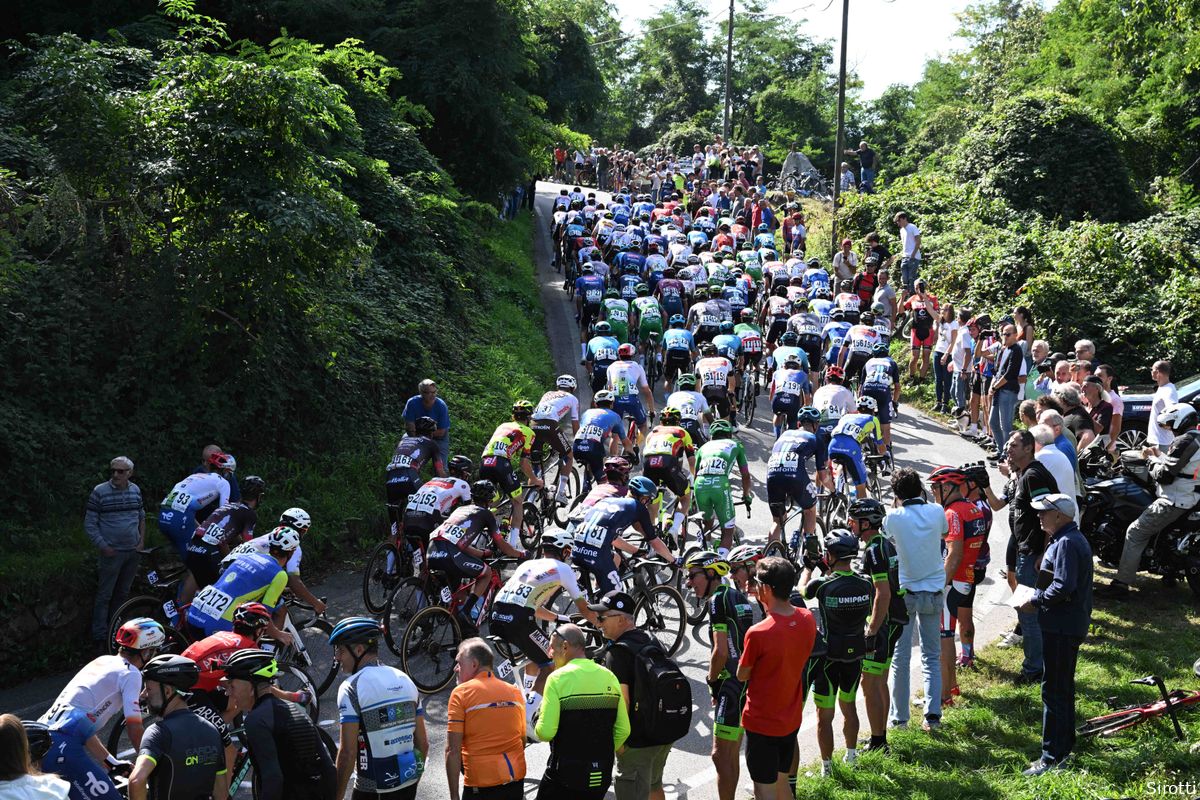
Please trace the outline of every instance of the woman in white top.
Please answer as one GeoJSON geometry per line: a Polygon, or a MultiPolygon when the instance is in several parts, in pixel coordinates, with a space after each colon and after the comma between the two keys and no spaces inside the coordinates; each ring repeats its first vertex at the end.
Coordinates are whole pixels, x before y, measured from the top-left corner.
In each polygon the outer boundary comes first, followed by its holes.
{"type": "Polygon", "coordinates": [[[942,305],[933,356],[935,381],[935,411],[942,413],[949,413],[953,399],[949,366],[960,325],[956,318],[954,307],[950,302],[942,305]]]}
{"type": "Polygon", "coordinates": [[[22,721],[12,714],[2,714],[0,718],[0,796],[6,800],[67,800],[71,784],[57,776],[41,774],[35,765],[35,761],[40,762],[50,748],[50,733],[46,727],[38,723],[30,723],[36,736],[33,749],[22,721]]]}
{"type": "Polygon", "coordinates": [[[852,241],[848,238],[841,241],[841,248],[833,257],[833,265],[838,281],[845,280],[853,280],[858,266],[858,257],[852,250],[852,241]]]}

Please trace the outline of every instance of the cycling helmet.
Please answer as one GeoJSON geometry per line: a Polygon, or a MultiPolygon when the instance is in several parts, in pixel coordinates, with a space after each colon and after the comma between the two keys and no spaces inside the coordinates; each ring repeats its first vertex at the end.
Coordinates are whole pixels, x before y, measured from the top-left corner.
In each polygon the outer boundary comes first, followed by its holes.
{"type": "Polygon", "coordinates": [[[852,280],[844,279],[839,283],[839,287],[842,292],[852,292],[852,280]]]}
{"type": "Polygon", "coordinates": [[[437,428],[436,420],[427,416],[422,416],[415,421],[414,426],[414,430],[417,436],[430,436],[437,428]]]}
{"type": "Polygon", "coordinates": [[[622,483],[626,483],[631,470],[631,464],[626,458],[619,456],[606,458],[603,463],[603,471],[607,477],[611,479],[616,478],[622,483]]]}
{"type": "Polygon", "coordinates": [[[785,368],[790,367],[798,369],[800,368],[800,359],[796,354],[790,353],[784,358],[783,364],[785,368]]]}
{"type": "Polygon", "coordinates": [[[820,421],[821,413],[816,407],[810,405],[801,407],[797,413],[797,419],[801,422],[811,422],[815,423],[820,421]]]}
{"type": "Polygon", "coordinates": [[[700,355],[704,357],[711,357],[717,355],[717,348],[710,342],[704,342],[699,347],[700,355]]]}
{"type": "Polygon", "coordinates": [[[52,744],[50,729],[46,724],[31,720],[22,720],[21,722],[28,744],[31,761],[36,764],[41,762],[50,749],[52,744]]]}
{"type": "Polygon", "coordinates": [[[753,319],[754,315],[754,310],[748,307],[744,307],[739,313],[739,316],[744,319],[753,319]]]}
{"type": "Polygon", "coordinates": [[[882,315],[886,313],[886,308],[882,302],[876,302],[872,304],[872,305],[870,310],[877,315],[882,315]]]}
{"type": "Polygon", "coordinates": [[[635,290],[639,297],[646,296],[649,294],[649,286],[644,283],[640,283],[636,285],[635,290]]]}
{"type": "Polygon", "coordinates": [[[594,274],[594,268],[590,262],[584,262],[580,268],[581,274],[594,274]]]}
{"type": "Polygon", "coordinates": [[[878,403],[875,398],[865,395],[861,395],[856,400],[856,406],[859,411],[865,411],[874,415],[878,413],[878,403]]]}
{"type": "Polygon", "coordinates": [[[593,402],[595,405],[612,404],[615,399],[615,395],[610,390],[600,390],[593,395],[593,402]]]}
{"type": "Polygon", "coordinates": [[[244,680],[253,683],[270,682],[278,673],[278,665],[271,653],[261,649],[246,649],[235,652],[224,661],[223,668],[226,678],[233,680],[244,680]]]}
{"type": "Polygon", "coordinates": [[[232,620],[235,627],[242,627],[253,630],[265,627],[272,622],[272,613],[264,604],[256,602],[247,602],[238,606],[235,610],[232,620]]]}
{"type": "Polygon", "coordinates": [[[787,290],[787,286],[781,285],[774,288],[773,294],[778,297],[786,297],[788,293],[787,290]]]}
{"type": "Polygon", "coordinates": [[[467,477],[473,472],[473,461],[468,457],[462,454],[451,457],[448,466],[448,472],[453,476],[467,477]]]}
{"type": "Polygon", "coordinates": [[[241,495],[243,499],[248,500],[261,498],[266,488],[266,484],[264,479],[256,475],[250,475],[240,482],[241,495]]]}
{"type": "Polygon", "coordinates": [[[828,300],[832,299],[832,293],[830,289],[822,285],[821,284],[814,293],[814,299],[828,300]]]}
{"type": "Polygon", "coordinates": [[[831,310],[829,316],[830,320],[835,321],[843,321],[845,317],[845,314],[843,309],[839,307],[831,310]]]}
{"type": "Polygon", "coordinates": [[[301,533],[306,533],[311,526],[311,517],[304,509],[297,507],[293,507],[286,510],[281,514],[278,524],[288,526],[301,533]]]}
{"type": "Polygon", "coordinates": [[[1178,435],[1196,427],[1198,421],[1196,408],[1188,403],[1176,403],[1169,406],[1157,416],[1157,422],[1160,427],[1167,427],[1174,433],[1178,435]]]}
{"type": "Polygon", "coordinates": [[[676,276],[677,272],[674,266],[669,266],[664,269],[663,274],[664,278],[673,278],[676,276]]]}
{"type": "Polygon", "coordinates": [[[821,268],[821,263],[819,257],[814,256],[809,258],[806,262],[806,267],[817,269],[821,268]]]}
{"type": "Polygon", "coordinates": [[[809,310],[809,300],[805,297],[799,297],[793,304],[794,310],[801,312],[809,310]]]}
{"type": "Polygon", "coordinates": [[[681,410],[673,406],[668,406],[661,411],[660,416],[661,421],[665,424],[672,425],[677,425],[681,418],[681,410]]]}
{"type": "Polygon", "coordinates": [[[541,535],[540,544],[543,550],[548,549],[553,549],[561,552],[569,548],[573,548],[574,542],[574,535],[565,531],[555,530],[548,530],[541,535]]]}
{"type": "Polygon", "coordinates": [[[698,265],[702,262],[699,256],[700,255],[692,254],[687,257],[687,265],[698,265]]]}
{"type": "Polygon", "coordinates": [[[272,549],[278,549],[288,553],[294,552],[300,546],[300,534],[290,526],[280,525],[267,534],[267,544],[272,549]]]}
{"type": "Polygon", "coordinates": [[[980,488],[987,488],[990,484],[990,477],[987,470],[986,464],[982,461],[965,464],[960,468],[971,483],[980,488]]]}
{"type": "Polygon", "coordinates": [[[528,418],[533,413],[534,407],[532,403],[526,399],[519,399],[512,404],[512,416],[517,419],[528,418]]]}
{"type": "Polygon", "coordinates": [[[634,357],[636,353],[636,349],[632,343],[626,343],[619,346],[618,351],[618,357],[622,359],[629,359],[634,357]]]}
{"type": "Polygon", "coordinates": [[[934,469],[929,478],[931,484],[948,484],[958,486],[963,486],[969,482],[967,474],[960,468],[949,466],[939,466],[934,469]]]}
{"type": "Polygon", "coordinates": [[[142,669],[142,679],[153,681],[171,686],[180,692],[187,692],[193,688],[200,678],[200,667],[195,661],[182,655],[170,654],[163,654],[150,659],[142,669]]]}
{"type": "Polygon", "coordinates": [[[556,380],[556,389],[573,392],[577,389],[577,379],[573,376],[569,374],[562,374],[556,380]]]}
{"type": "Polygon", "coordinates": [[[722,321],[720,325],[720,332],[724,334],[729,334],[733,333],[734,329],[734,322],[726,320],[728,321],[722,321]]]}
{"type": "Polygon", "coordinates": [[[130,620],[121,625],[114,635],[114,642],[116,646],[136,650],[156,649],[162,646],[166,640],[165,630],[160,622],[147,617],[138,617],[130,620]]]}
{"type": "Polygon", "coordinates": [[[581,248],[585,248],[590,247],[595,245],[594,240],[590,237],[583,237],[580,241],[581,248]]]}
{"type": "Polygon", "coordinates": [[[860,498],[851,503],[848,509],[848,518],[866,521],[876,528],[881,525],[885,515],[885,509],[879,501],[871,498],[860,498]]]}
{"type": "Polygon", "coordinates": [[[828,563],[832,563],[840,560],[854,557],[859,551],[859,540],[855,535],[845,528],[836,528],[829,532],[823,539],[823,547],[827,556],[828,563]]]}
{"type": "Polygon", "coordinates": [[[794,331],[785,331],[780,337],[779,342],[781,346],[795,346],[798,344],[799,340],[798,334],[794,331]]]}
{"type": "Polygon", "coordinates": [[[870,326],[875,323],[875,314],[871,311],[863,311],[860,316],[860,320],[862,324],[870,326]]]}
{"type": "Polygon", "coordinates": [[[728,560],[715,552],[707,550],[697,550],[690,553],[684,561],[684,566],[687,571],[698,568],[714,571],[718,577],[724,577],[730,573],[730,564],[728,560]]]}
{"type": "Polygon", "coordinates": [[[924,291],[927,287],[927,282],[923,279],[917,279],[914,284],[914,288],[919,291],[924,291]]]}
{"type": "Polygon", "coordinates": [[[615,288],[611,287],[606,290],[604,296],[607,299],[616,299],[620,298],[620,292],[615,288]]]}
{"type": "Polygon", "coordinates": [[[732,424],[727,420],[723,419],[719,419],[710,424],[710,430],[711,438],[715,439],[720,438],[728,438],[732,436],[733,430],[732,424]]]}
{"type": "Polygon", "coordinates": [[[738,546],[729,552],[727,559],[732,569],[744,565],[749,566],[758,562],[763,556],[763,549],[761,546],[747,543],[738,546]]]}
{"type": "Polygon", "coordinates": [[[613,212],[608,210],[605,210],[602,216],[606,219],[612,219],[614,216],[613,212]]]}
{"type": "Polygon", "coordinates": [[[686,318],[679,314],[675,314],[670,317],[669,322],[670,327],[680,327],[686,324],[686,318]]]}
{"type": "Polygon", "coordinates": [[[217,452],[213,454],[209,457],[208,463],[218,470],[231,472],[236,470],[236,459],[230,454],[217,452]]]}
{"type": "Polygon", "coordinates": [[[882,341],[875,344],[872,349],[872,355],[876,357],[889,357],[890,353],[889,346],[882,341]]]}
{"type": "Polygon", "coordinates": [[[373,645],[377,642],[382,632],[380,624],[375,618],[360,616],[353,616],[342,619],[335,624],[329,635],[329,643],[334,646],[339,645],[347,646],[356,644],[373,645]]]}
{"type": "Polygon", "coordinates": [[[629,491],[632,497],[638,498],[657,495],[658,489],[654,482],[650,479],[644,476],[638,476],[629,481],[629,491]]]}
{"type": "Polygon", "coordinates": [[[647,254],[657,254],[659,250],[658,243],[656,242],[648,242],[646,246],[647,254]]]}
{"type": "Polygon", "coordinates": [[[766,233],[770,232],[770,227],[768,223],[759,223],[757,230],[762,233],[766,233]]]}
{"type": "Polygon", "coordinates": [[[474,482],[471,486],[471,500],[482,505],[486,505],[494,498],[496,491],[495,485],[490,480],[481,480],[474,482]]]}
{"type": "Polygon", "coordinates": [[[840,380],[844,379],[844,371],[841,367],[834,365],[830,365],[826,371],[826,378],[829,380],[840,380]]]}
{"type": "Polygon", "coordinates": [[[684,373],[679,376],[676,382],[677,389],[684,390],[694,390],[697,383],[697,378],[695,374],[689,373],[684,373]]]}
{"type": "Polygon", "coordinates": [[[594,332],[598,335],[603,335],[611,333],[611,325],[606,321],[600,321],[594,324],[594,332]]]}

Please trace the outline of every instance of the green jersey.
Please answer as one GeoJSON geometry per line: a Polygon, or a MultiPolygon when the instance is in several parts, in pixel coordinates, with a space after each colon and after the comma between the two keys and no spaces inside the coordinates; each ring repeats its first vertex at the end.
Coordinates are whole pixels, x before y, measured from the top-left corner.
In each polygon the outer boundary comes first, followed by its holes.
{"type": "Polygon", "coordinates": [[[720,677],[726,678],[736,674],[738,663],[741,656],[746,631],[754,624],[752,605],[745,595],[732,585],[725,582],[715,589],[709,601],[710,615],[710,628],[715,642],[715,633],[724,631],[727,635],[727,658],[725,667],[720,677]]]}
{"type": "Polygon", "coordinates": [[[632,304],[638,315],[639,323],[639,328],[653,327],[661,331],[662,327],[662,310],[658,300],[653,297],[646,296],[634,299],[632,304]]]}
{"type": "Polygon", "coordinates": [[[628,342],[629,316],[629,303],[623,299],[615,298],[608,298],[603,301],[604,319],[612,326],[612,335],[621,343],[628,342]]]}
{"type": "Polygon", "coordinates": [[[696,488],[703,487],[719,488],[725,491],[730,490],[729,475],[735,463],[742,469],[747,469],[747,461],[744,449],[741,443],[734,439],[715,439],[705,444],[698,450],[696,458],[696,488]]]}

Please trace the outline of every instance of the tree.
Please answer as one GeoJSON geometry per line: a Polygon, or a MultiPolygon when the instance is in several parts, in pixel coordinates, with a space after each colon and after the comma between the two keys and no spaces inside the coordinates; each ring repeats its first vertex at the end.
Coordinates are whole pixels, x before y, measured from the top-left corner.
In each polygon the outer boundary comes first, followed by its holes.
{"type": "Polygon", "coordinates": [[[713,104],[712,76],[719,73],[719,56],[706,38],[706,9],[696,0],[675,0],[674,4],[643,23],[644,33],[635,46],[633,59],[637,70],[633,83],[642,113],[638,123],[650,132],[648,139],[653,139],[672,124],[686,121],[713,104]]]}

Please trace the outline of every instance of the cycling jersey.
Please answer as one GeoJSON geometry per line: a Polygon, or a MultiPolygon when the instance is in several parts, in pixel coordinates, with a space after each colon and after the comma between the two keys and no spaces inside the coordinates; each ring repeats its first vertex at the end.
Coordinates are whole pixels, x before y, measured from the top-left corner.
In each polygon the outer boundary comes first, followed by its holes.
{"type": "Polygon", "coordinates": [[[431,546],[440,543],[445,546],[452,546],[463,552],[469,547],[483,549],[481,539],[488,535],[496,544],[504,540],[498,533],[496,516],[488,509],[474,504],[469,504],[455,509],[450,515],[431,535],[431,546]]]}
{"type": "Polygon", "coordinates": [[[196,472],[177,483],[160,504],[159,527],[182,554],[193,535],[198,521],[216,508],[229,502],[230,496],[230,483],[218,473],[196,472]]]}
{"type": "MultiPolygon", "coordinates": [[[[861,660],[865,654],[865,626],[872,607],[873,585],[867,578],[849,571],[836,571],[831,575],[810,581],[805,588],[804,597],[809,600],[816,599],[818,607],[815,614],[824,646],[823,657],[833,661],[846,661],[861,660]]],[[[820,643],[813,649],[818,652],[820,643]]]]}
{"type": "Polygon", "coordinates": [[[608,298],[603,301],[603,317],[611,326],[614,338],[623,344],[629,340],[629,304],[626,300],[618,298],[608,298]]]}
{"type": "Polygon", "coordinates": [[[803,288],[807,288],[815,286],[820,286],[824,288],[829,288],[830,284],[830,279],[828,274],[823,268],[807,268],[802,274],[803,288]]]}
{"type": "Polygon", "coordinates": [[[933,326],[939,307],[936,296],[915,294],[907,299],[904,304],[904,308],[913,311],[913,317],[912,328],[922,337],[926,336],[933,326]]]}
{"type": "Polygon", "coordinates": [[[437,458],[439,452],[437,444],[429,437],[406,435],[399,441],[387,466],[387,480],[389,484],[410,481],[419,482],[419,473],[426,463],[437,458]]]}
{"type": "Polygon", "coordinates": [[[686,329],[682,328],[671,328],[664,332],[663,339],[663,346],[666,351],[676,351],[689,353],[695,349],[695,342],[692,333],[686,329]]]}
{"type": "Polygon", "coordinates": [[[624,744],[630,733],[628,713],[617,678],[611,671],[586,658],[577,658],[557,670],[547,679],[541,711],[535,730],[538,739],[552,742],[543,783],[549,783],[557,791],[546,796],[569,797],[571,792],[588,792],[592,796],[607,789],[610,782],[616,750],[624,744]]]}
{"type": "Polygon", "coordinates": [[[741,340],[742,351],[749,357],[760,355],[763,350],[763,344],[762,331],[758,326],[747,323],[741,323],[734,327],[734,332],[741,340]]]}
{"type": "Polygon", "coordinates": [[[791,346],[779,346],[773,351],[772,356],[774,363],[777,367],[781,367],[785,364],[789,357],[794,357],[799,361],[801,368],[807,371],[810,367],[810,360],[806,351],[799,347],[791,346]]]}
{"type": "Polygon", "coordinates": [[[421,486],[409,499],[405,510],[407,515],[417,513],[443,518],[459,503],[469,502],[471,498],[469,483],[457,477],[435,477],[421,486]]]}
{"type": "Polygon", "coordinates": [[[834,307],[842,309],[847,312],[857,312],[860,310],[861,302],[859,297],[856,293],[848,292],[839,292],[833,299],[834,307]]]}
{"type": "Polygon", "coordinates": [[[533,432],[528,426],[520,422],[511,421],[500,424],[496,429],[482,453],[483,464],[492,464],[499,460],[506,460],[510,462],[528,456],[532,448],[533,432]]]}
{"type": "Polygon", "coordinates": [[[776,370],[770,383],[770,392],[773,400],[785,400],[789,403],[798,407],[804,395],[811,393],[812,389],[806,370],[784,368],[776,370]]]}
{"type": "Polygon", "coordinates": [[[732,362],[736,361],[740,355],[741,345],[741,338],[735,334],[719,334],[713,338],[712,343],[717,348],[718,354],[726,358],[732,362]]]}
{"type": "Polygon", "coordinates": [[[587,348],[587,359],[592,362],[593,380],[593,390],[600,388],[596,386],[596,381],[603,381],[608,367],[618,359],[618,350],[620,343],[616,338],[609,336],[597,336],[588,341],[587,348]]]}
{"type": "Polygon", "coordinates": [[[767,468],[768,477],[775,475],[797,476],[808,479],[807,463],[810,458],[814,459],[816,471],[825,470],[826,460],[825,449],[820,437],[811,432],[802,430],[789,430],[783,432],[773,445],[767,468]]]}
{"type": "Polygon", "coordinates": [[[607,388],[615,394],[614,408],[624,403],[637,402],[640,406],[640,390],[648,386],[644,370],[637,362],[630,360],[618,360],[609,366],[607,370],[607,388]]]}
{"type": "Polygon", "coordinates": [[[744,642],[745,634],[753,623],[752,605],[747,597],[735,587],[727,583],[721,583],[714,590],[709,600],[710,620],[710,628],[715,642],[715,633],[722,632],[727,633],[727,645],[726,662],[720,678],[735,677],[744,642]]]}
{"type": "Polygon", "coordinates": [[[545,605],[557,591],[561,588],[571,602],[583,597],[574,572],[567,564],[552,558],[541,558],[523,562],[496,595],[495,602],[519,606],[534,610],[545,605]]]}
{"type": "Polygon", "coordinates": [[[238,544],[251,536],[257,518],[255,510],[239,502],[221,506],[204,520],[187,545],[184,562],[199,586],[215,582],[219,573],[219,564],[222,558],[222,548],[238,544]]]}
{"type": "MultiPolygon", "coordinates": [[[[224,571],[241,556],[250,553],[258,553],[269,557],[269,534],[263,534],[237,546],[222,559],[219,566],[219,571],[224,571]]],[[[289,575],[299,575],[303,555],[301,546],[297,546],[284,566],[284,571],[289,575]]]]}
{"type": "Polygon", "coordinates": [[[727,492],[730,488],[729,475],[735,463],[743,470],[747,469],[747,462],[744,449],[741,443],[734,439],[716,439],[705,444],[697,451],[696,478],[696,486],[698,490],[702,487],[720,489],[727,492]]]}
{"type": "Polygon", "coordinates": [[[354,787],[356,791],[382,793],[394,791],[415,784],[420,778],[422,767],[414,748],[414,741],[417,717],[424,715],[417,688],[406,674],[392,667],[376,663],[366,666],[344,680],[338,691],[339,720],[342,724],[357,723],[359,727],[354,787]]]}
{"type": "MultiPolygon", "coordinates": [[[[155,765],[149,779],[149,796],[158,800],[193,800],[210,797],[216,776],[226,772],[221,733],[213,724],[186,707],[172,712],[149,727],[142,740],[138,755],[149,757],[155,765]]],[[[262,798],[270,798],[271,794],[263,792],[262,798]]]]}
{"type": "Polygon", "coordinates": [[[864,357],[869,357],[879,340],[878,332],[873,328],[860,324],[850,328],[846,335],[846,343],[852,356],[856,355],[864,357]]]}
{"type": "Polygon", "coordinates": [[[125,719],[142,720],[139,698],[142,688],[142,674],[121,656],[107,655],[97,657],[85,665],[65,686],[49,709],[38,720],[50,727],[51,731],[84,740],[105,727],[118,711],[123,711],[125,719]]]}
{"type": "MultiPolygon", "coordinates": [[[[246,714],[244,722],[245,740],[255,767],[257,791],[261,800],[321,800],[332,796],[336,789],[336,772],[333,759],[314,724],[302,707],[268,693],[258,697],[252,710],[246,714]]],[[[378,721],[382,722],[388,718],[380,712],[378,721]]],[[[356,789],[361,788],[356,776],[356,789]]]]}
{"type": "Polygon", "coordinates": [[[853,393],[844,385],[836,384],[825,384],[817,389],[814,394],[812,403],[821,413],[821,428],[830,430],[842,416],[856,410],[856,399],[853,393]]]}
{"type": "Polygon", "coordinates": [[[834,438],[851,439],[858,444],[864,444],[869,440],[876,444],[882,443],[882,430],[878,421],[874,415],[862,413],[852,413],[843,415],[831,433],[834,438]]]}
{"type": "Polygon", "coordinates": [[[825,357],[829,363],[836,364],[844,340],[851,326],[850,322],[842,321],[831,321],[825,325],[821,335],[826,347],[825,357]]]}
{"type": "Polygon", "coordinates": [[[182,655],[195,661],[199,666],[201,671],[199,680],[193,689],[200,691],[214,691],[224,675],[224,663],[228,656],[237,651],[257,647],[256,641],[251,637],[231,631],[220,631],[193,643],[184,650],[182,655]]]}
{"type": "Polygon", "coordinates": [[[649,433],[644,446],[644,455],[649,459],[656,456],[667,456],[677,459],[691,453],[695,450],[690,434],[684,428],[677,426],[660,425],[656,427],[649,433]]]}
{"type": "Polygon", "coordinates": [[[874,357],[867,361],[863,369],[863,381],[862,386],[865,393],[880,392],[890,393],[899,381],[899,370],[894,360],[889,357],[874,357]]]}
{"type": "Polygon", "coordinates": [[[825,327],[830,321],[830,313],[833,307],[832,301],[825,299],[810,299],[810,309],[816,316],[819,327],[818,331],[818,335],[822,335],[825,327]]]}
{"type": "Polygon", "coordinates": [[[612,590],[619,584],[614,561],[612,543],[631,526],[639,523],[647,542],[657,538],[647,507],[633,497],[603,499],[592,506],[582,517],[568,525],[568,531],[574,535],[576,545],[573,554],[573,562],[582,567],[596,579],[600,595],[612,590]]]}
{"type": "Polygon", "coordinates": [[[651,296],[637,297],[632,304],[637,313],[639,330],[645,331],[647,328],[661,332],[663,325],[663,312],[658,300],[651,296]]]}
{"type": "Polygon", "coordinates": [[[574,437],[576,443],[583,442],[601,443],[610,435],[622,436],[622,419],[613,409],[599,408],[593,408],[585,411],[581,418],[579,430],[574,437]]]}
{"type": "Polygon", "coordinates": [[[667,399],[667,406],[678,408],[681,413],[681,420],[699,422],[704,414],[709,411],[709,403],[701,392],[693,390],[680,390],[669,395],[667,399]]]}
{"type": "Polygon", "coordinates": [[[685,287],[683,282],[677,278],[664,278],[657,283],[656,294],[660,299],[665,310],[671,314],[682,313],[683,309],[683,299],[685,292],[685,287]]]}
{"type": "Polygon", "coordinates": [[[974,503],[959,498],[945,507],[945,514],[949,531],[943,542],[961,541],[963,545],[961,562],[952,577],[953,581],[973,585],[975,564],[988,535],[987,521],[982,510],[974,503]]]}
{"type": "Polygon", "coordinates": [[[188,610],[187,619],[190,625],[203,631],[205,636],[221,630],[232,630],[232,617],[238,606],[250,602],[260,602],[273,611],[280,605],[282,593],[287,586],[288,575],[273,557],[254,552],[239,556],[222,574],[218,581],[203,588],[198,592],[188,610]]]}
{"type": "Polygon", "coordinates": [[[713,387],[725,389],[727,387],[728,379],[733,367],[729,359],[722,356],[701,358],[696,365],[696,371],[700,390],[713,387]]]}
{"type": "Polygon", "coordinates": [[[793,331],[800,336],[820,336],[821,332],[823,328],[823,324],[816,313],[810,310],[798,312],[788,319],[788,329],[793,331]]]}
{"type": "Polygon", "coordinates": [[[736,317],[748,303],[748,294],[742,286],[738,285],[726,286],[722,289],[722,299],[729,304],[731,312],[731,317],[736,317]]]}
{"type": "Polygon", "coordinates": [[[575,287],[576,295],[581,298],[583,304],[598,310],[604,298],[605,282],[603,277],[594,274],[590,275],[585,274],[576,279],[575,287]]]}
{"type": "Polygon", "coordinates": [[[862,556],[863,573],[873,581],[888,581],[891,594],[887,615],[889,621],[904,625],[908,620],[908,612],[904,597],[905,591],[900,584],[898,570],[898,556],[894,544],[881,532],[877,532],[867,543],[862,556]]]}

